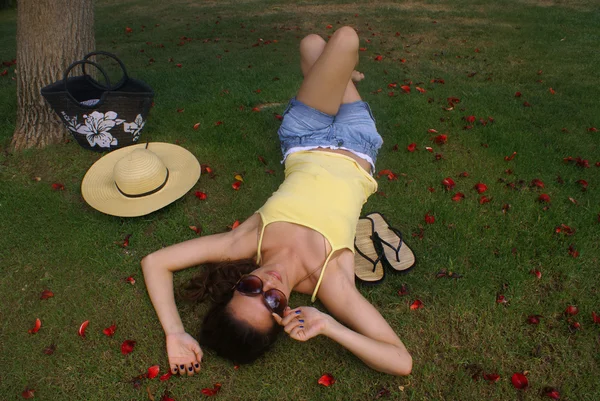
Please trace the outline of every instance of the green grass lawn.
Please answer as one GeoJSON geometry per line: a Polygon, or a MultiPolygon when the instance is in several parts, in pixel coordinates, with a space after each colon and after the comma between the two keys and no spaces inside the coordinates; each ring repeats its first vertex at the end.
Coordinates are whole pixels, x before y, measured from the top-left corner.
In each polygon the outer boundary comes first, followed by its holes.
{"type": "MultiPolygon", "coordinates": [[[[141,218],[120,218],[104,215],[87,206],[79,191],[84,173],[101,155],[83,150],[75,142],[13,154],[9,146],[16,119],[16,88],[12,65],[0,80],[0,349],[0,399],[17,400],[28,386],[39,400],[139,400],[160,399],[167,389],[176,401],[202,399],[201,389],[223,384],[217,398],[237,400],[369,400],[380,397],[397,400],[538,400],[549,386],[558,390],[563,400],[600,400],[600,325],[593,322],[591,312],[600,313],[600,153],[599,74],[600,13],[593,0],[421,1],[317,4],[313,2],[260,1],[98,0],[96,7],[96,47],[119,54],[132,76],[148,82],[155,90],[155,105],[140,139],[179,143],[216,172],[213,178],[203,175],[190,193],[167,208],[141,218]],[[374,372],[341,347],[322,337],[301,344],[283,336],[271,352],[254,364],[238,367],[206,350],[202,373],[194,377],[146,380],[136,389],[131,380],[157,363],[165,373],[167,366],[164,335],[146,292],[139,263],[143,256],[159,248],[197,236],[188,226],[202,226],[203,235],[225,231],[234,221],[248,218],[283,180],[275,116],[301,84],[298,45],[302,36],[314,32],[326,36],[345,23],[358,29],[361,40],[360,69],[367,76],[358,89],[370,104],[385,142],[377,163],[378,170],[390,169],[398,179],[379,178],[379,193],[371,197],[363,211],[381,211],[400,229],[417,256],[417,266],[409,275],[389,275],[381,286],[360,288],[394,328],[415,359],[412,376],[399,378],[374,372]],[[512,374],[526,371],[530,387],[517,391],[510,382],[512,374]],[[317,379],[327,371],[337,379],[332,387],[318,386],[317,379]],[[125,357],[119,350],[124,340],[136,340],[135,350],[125,357]],[[238,192],[231,188],[236,173],[242,173],[245,181],[238,192]],[[435,278],[442,268],[460,274],[461,278],[435,278]],[[76,335],[81,322],[90,320],[85,339],[76,335]],[[436,144],[431,129],[447,136],[447,144],[436,144]],[[37,317],[43,324],[37,335],[27,334],[37,317]],[[569,318],[563,313],[569,305],[577,306],[580,313],[569,318]],[[446,192],[441,181],[450,176],[457,184],[446,192]],[[481,181],[489,187],[481,196],[472,188],[481,181]],[[542,315],[538,326],[526,323],[529,315],[542,315]],[[115,322],[117,330],[111,338],[101,332],[115,322]],[[484,380],[483,373],[501,375],[497,383],[484,380]],[[193,196],[196,189],[208,193],[205,202],[193,196]],[[413,311],[408,307],[417,298],[424,308],[413,311]],[[40,300],[42,290],[52,290],[53,298],[40,300]],[[466,195],[461,202],[451,201],[457,191],[466,195]],[[57,348],[51,356],[42,351],[53,343],[57,348]],[[52,183],[64,184],[64,191],[52,191],[52,183]],[[538,202],[540,194],[550,195],[550,203],[538,202]],[[529,185],[535,179],[543,181],[544,189],[529,185]],[[425,224],[426,212],[435,217],[434,224],[425,224]],[[129,247],[117,245],[130,233],[129,247]],[[133,286],[125,280],[129,275],[138,280],[133,286]],[[397,294],[404,283],[410,294],[397,294]],[[482,195],[492,200],[480,205],[482,195]],[[501,294],[509,303],[496,302],[501,294]],[[406,149],[416,142],[415,153],[406,149]]],[[[0,62],[16,58],[16,11],[1,11],[0,16],[0,62]]],[[[178,303],[186,330],[196,334],[206,306],[178,303]]],[[[191,268],[174,276],[177,288],[198,271],[191,268]]],[[[293,296],[291,306],[309,304],[309,296],[293,296]]]]}

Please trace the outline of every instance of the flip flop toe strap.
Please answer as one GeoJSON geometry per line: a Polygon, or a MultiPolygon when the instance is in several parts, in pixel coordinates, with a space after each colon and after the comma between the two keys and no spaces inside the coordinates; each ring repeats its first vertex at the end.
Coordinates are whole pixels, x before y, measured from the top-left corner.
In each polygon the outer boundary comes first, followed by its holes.
{"type": "Polygon", "coordinates": [[[380,242],[385,245],[394,250],[396,257],[396,261],[400,263],[400,259],[399,255],[401,248],[403,244],[403,240],[402,233],[398,230],[392,227],[387,227],[391,230],[399,237],[400,241],[400,242],[397,248],[384,240],[376,234],[377,237],[380,242]]]}
{"type": "MultiPolygon", "coordinates": [[[[379,263],[383,256],[383,252],[379,252],[376,248],[375,249],[377,253],[377,259],[373,260],[359,249],[355,242],[354,246],[359,255],[360,255],[367,260],[373,265],[373,270],[371,271],[375,272],[377,264],[379,263]]],[[[380,239],[375,232],[376,239],[380,240],[380,239]]],[[[374,241],[373,236],[368,237],[375,242],[374,241]]],[[[375,247],[375,243],[374,243],[374,247],[375,247]]]]}

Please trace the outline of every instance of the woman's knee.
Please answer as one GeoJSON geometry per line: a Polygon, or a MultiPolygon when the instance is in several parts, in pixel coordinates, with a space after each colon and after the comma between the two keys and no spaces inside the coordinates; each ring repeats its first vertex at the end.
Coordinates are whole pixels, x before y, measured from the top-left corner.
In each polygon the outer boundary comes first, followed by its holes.
{"type": "Polygon", "coordinates": [[[351,51],[358,51],[359,43],[359,39],[355,29],[349,26],[343,26],[335,31],[333,35],[330,40],[330,43],[335,43],[335,45],[351,51]]]}
{"type": "Polygon", "coordinates": [[[322,50],[326,43],[324,39],[320,36],[316,34],[310,34],[302,39],[300,43],[300,52],[308,52],[316,50],[322,50]]]}

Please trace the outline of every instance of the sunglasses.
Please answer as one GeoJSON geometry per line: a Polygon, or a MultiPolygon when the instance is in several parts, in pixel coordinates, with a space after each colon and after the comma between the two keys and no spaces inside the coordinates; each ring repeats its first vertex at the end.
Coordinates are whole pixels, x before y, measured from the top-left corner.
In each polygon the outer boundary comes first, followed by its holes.
{"type": "Polygon", "coordinates": [[[262,295],[264,303],[270,311],[277,314],[282,317],[285,315],[283,313],[287,305],[287,300],[285,295],[278,289],[270,289],[266,291],[263,291],[263,282],[260,277],[251,274],[243,276],[235,285],[233,289],[247,296],[255,296],[262,295]]]}

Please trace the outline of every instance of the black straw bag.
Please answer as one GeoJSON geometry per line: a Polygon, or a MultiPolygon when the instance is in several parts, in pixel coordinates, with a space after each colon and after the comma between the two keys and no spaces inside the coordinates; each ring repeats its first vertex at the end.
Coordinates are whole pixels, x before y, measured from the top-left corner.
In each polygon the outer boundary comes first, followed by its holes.
{"type": "Polygon", "coordinates": [[[140,133],[145,124],[148,113],[152,105],[154,93],[151,87],[141,81],[129,77],[123,62],[113,54],[101,51],[97,51],[87,54],[82,60],[72,63],[65,72],[63,79],[41,89],[41,93],[58,115],[80,145],[87,149],[100,152],[113,150],[134,144],[139,140],[140,133]],[[103,55],[115,59],[122,70],[123,76],[117,84],[111,86],[109,78],[104,69],[98,64],[87,59],[96,55],[103,55]],[[86,73],[85,65],[91,65],[97,68],[104,77],[107,85],[103,85],[86,73]],[[68,77],[72,70],[81,64],[82,76],[68,77]]]}

